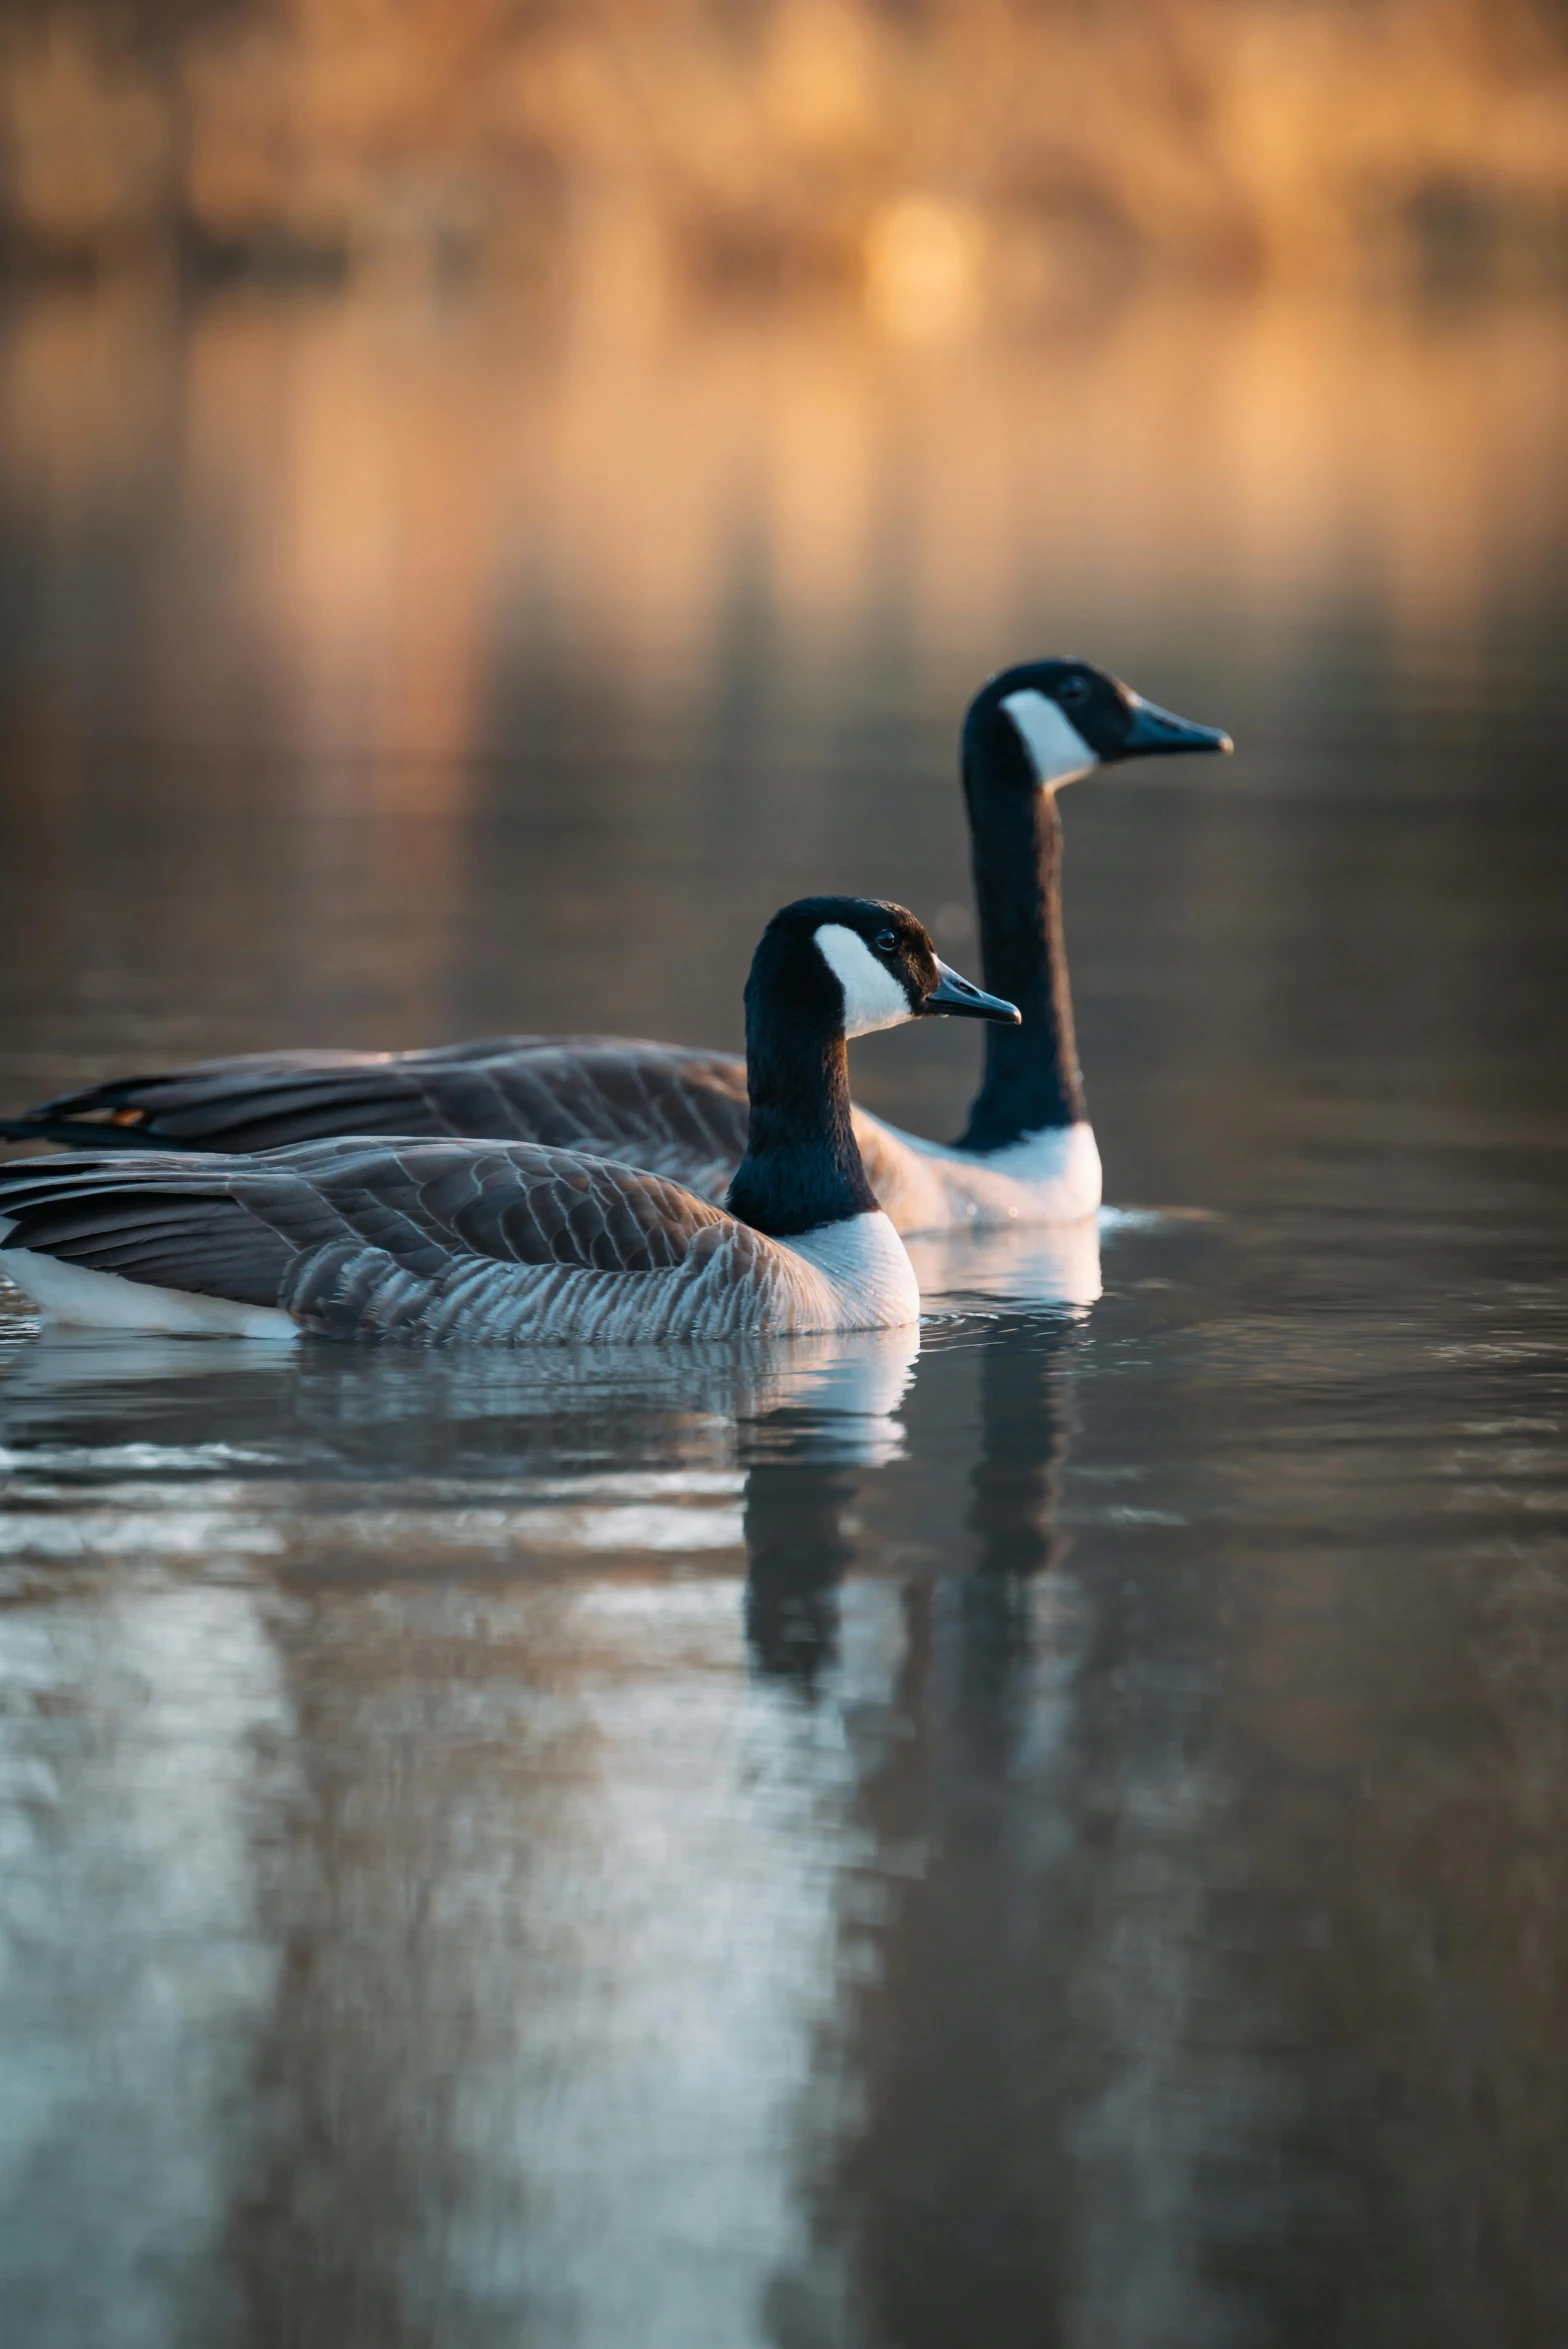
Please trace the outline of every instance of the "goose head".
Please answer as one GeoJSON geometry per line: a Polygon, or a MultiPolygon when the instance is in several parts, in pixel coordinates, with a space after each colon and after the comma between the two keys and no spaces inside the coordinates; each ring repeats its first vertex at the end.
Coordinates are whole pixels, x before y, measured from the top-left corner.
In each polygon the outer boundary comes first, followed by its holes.
{"type": "Polygon", "coordinates": [[[1092,773],[1096,768],[1140,757],[1232,752],[1232,740],[1223,731],[1189,722],[1148,701],[1108,673],[1076,659],[1048,659],[1014,666],[988,682],[971,706],[963,729],[965,774],[981,769],[1049,792],[1092,773]]]}
{"type": "Polygon", "coordinates": [[[748,1014],[755,1015],[765,1003],[774,1019],[783,1013],[819,1033],[853,1038],[927,1016],[960,1016],[1017,1025],[1021,1016],[1014,1005],[981,990],[942,963],[924,926],[909,910],[887,901],[825,896],[799,900],[774,915],[758,948],[747,988],[748,1014]]]}

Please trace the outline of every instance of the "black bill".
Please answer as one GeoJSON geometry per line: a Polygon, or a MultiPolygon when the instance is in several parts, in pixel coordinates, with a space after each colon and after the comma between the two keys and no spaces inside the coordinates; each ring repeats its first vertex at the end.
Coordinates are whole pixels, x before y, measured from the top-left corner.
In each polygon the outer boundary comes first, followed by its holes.
{"type": "Polygon", "coordinates": [[[1123,745],[1122,756],[1167,755],[1202,752],[1228,754],[1233,750],[1232,738],[1223,731],[1189,722],[1134,694],[1128,694],[1132,717],[1123,745]]]}
{"type": "Polygon", "coordinates": [[[979,989],[937,959],[938,984],[926,997],[921,1008],[923,1015],[939,1014],[974,1017],[1014,1025],[1021,1025],[1021,1014],[1013,1004],[979,989]]]}

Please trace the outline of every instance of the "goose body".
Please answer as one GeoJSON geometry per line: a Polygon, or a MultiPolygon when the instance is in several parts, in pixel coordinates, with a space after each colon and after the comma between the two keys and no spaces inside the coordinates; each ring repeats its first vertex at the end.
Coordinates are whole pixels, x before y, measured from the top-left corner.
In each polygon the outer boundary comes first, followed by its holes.
{"type": "Polygon", "coordinates": [[[1015,1011],[944,970],[914,916],[871,900],[813,899],[784,910],[768,927],[747,983],[749,1139],[724,1208],[653,1172],[535,1143],[337,1137],[261,1154],[79,1154],[0,1167],[0,1269],[52,1319],[107,1328],[291,1339],[298,1333],[514,1343],[547,1340],[630,1342],[907,1327],[919,1318],[919,1290],[906,1249],[867,1185],[849,1118],[845,1036],[939,1012],[1011,1020],[1015,1011]]]}
{"type": "MultiPolygon", "coordinates": [[[[1102,1170],[1078,1069],[1061,910],[1061,827],[1056,792],[1098,768],[1136,757],[1230,749],[1227,736],[1167,715],[1107,675],[1076,661],[1045,661],[1013,669],[992,680],[969,706],[961,745],[986,987],[1021,1009],[1020,1027],[988,1032],[985,1077],[961,1139],[944,1145],[907,1134],[858,1108],[852,1112],[856,1140],[874,1196],[900,1234],[1077,1220],[1099,1207],[1102,1170]]],[[[393,1055],[299,1050],[215,1060],[152,1076],[116,1080],[40,1105],[0,1133],[93,1148],[258,1152],[329,1136],[474,1137],[574,1149],[667,1177],[712,1203],[723,1200],[746,1151],[749,1123],[745,1064],[739,1057],[633,1039],[519,1035],[393,1055]]]]}
{"type": "Polygon", "coordinates": [[[875,1209],[781,1244],[677,1186],[611,1163],[534,1146],[362,1139],[307,1144],[259,1157],[151,1154],[132,1160],[71,1155],[7,1169],[0,1195],[13,1230],[0,1239],[0,1268],[53,1322],[145,1332],[293,1339],[301,1332],[521,1343],[551,1338],[614,1343],[903,1327],[919,1319],[919,1292],[907,1253],[887,1217],[875,1209]],[[167,1282],[146,1277],[167,1265],[167,1282]]]}

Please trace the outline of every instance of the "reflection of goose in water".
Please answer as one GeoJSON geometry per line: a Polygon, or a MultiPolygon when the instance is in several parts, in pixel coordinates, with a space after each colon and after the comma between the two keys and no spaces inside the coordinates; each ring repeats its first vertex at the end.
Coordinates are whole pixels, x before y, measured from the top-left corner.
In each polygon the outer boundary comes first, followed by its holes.
{"type": "MultiPolygon", "coordinates": [[[[929,1450],[920,1416],[960,1426],[973,1396],[979,1420],[961,1523],[906,1525],[896,1505],[876,1513],[879,1531],[940,1546],[931,1567],[905,1571],[883,1640],[892,1665],[880,1712],[891,1723],[856,1791],[862,1881],[842,1906],[846,1978],[860,1985],[839,2028],[862,2119],[821,2181],[819,2248],[847,2247],[858,2335],[879,2340],[1033,2341],[1070,2253],[1072,2156],[1065,2142],[1075,2110],[1074,2026],[1059,1994],[1073,1944],[1072,1845],[1057,1777],[1071,1732],[1072,1582],[1059,1515],[1071,1434],[1077,1319],[1027,1313],[994,1318],[976,1349],[969,1324],[926,1351],[909,1421],[916,1455],[929,1450]]],[[[827,1477],[800,1475],[825,1510],[844,1498],[827,1477]]],[[[832,1654],[831,1620],[820,1643],[832,1654]]]]}
{"type": "Polygon", "coordinates": [[[1102,1295],[1100,1231],[1094,1216],[1058,1225],[1011,1224],[911,1237],[907,1244],[926,1306],[993,1304],[1035,1309],[1067,1308],[1081,1313],[1102,1295]]]}
{"type": "MultiPolygon", "coordinates": [[[[1088,1216],[1100,1202],[1100,1164],[1078,1068],[1061,909],[1061,828],[1056,793],[1100,768],[1139,758],[1230,750],[1225,734],[1172,717],[1087,663],[1049,659],[1017,666],[992,679],[971,703],[962,732],[962,762],[986,985],[1023,1012],[1017,1034],[988,1033],[984,1080],[960,1142],[945,1146],[905,1134],[861,1110],[853,1113],[856,1137],[875,1196],[900,1232],[1088,1216]]],[[[247,1152],[342,1135],[477,1136],[576,1149],[648,1170],[720,1201],[748,1142],[745,1070],[736,1057],[618,1037],[507,1037],[394,1055],[312,1050],[229,1059],[108,1083],[42,1105],[0,1131],[81,1146],[247,1152]]]]}
{"type": "MultiPolygon", "coordinates": [[[[1235,1923],[1240,1844],[1227,1829],[1237,1751],[1213,1725],[1213,1607],[1227,1583],[1202,1571],[1203,1549],[1159,1553],[1062,1533],[1078,1331],[1010,1314],[997,1322],[979,1364],[980,1439],[954,1571],[904,1581],[885,1708],[898,1724],[857,1786],[860,1881],[839,1906],[851,2011],[839,2025],[858,2123],[819,2174],[813,2246],[798,2267],[842,2256],[857,2340],[1031,2344],[1041,2339],[1182,2344],[1273,2337],[1265,2318],[1281,2303],[1242,2284],[1255,2243],[1291,2239],[1320,2184],[1280,2183],[1280,2147],[1300,2123],[1276,2064],[1279,2009],[1259,2010],[1254,1939],[1235,1923]]],[[[916,1405],[934,1405],[961,1351],[928,1343],[916,1405]]],[[[929,1457],[930,1437],[911,1408],[911,1451],[929,1457]]]]}
{"type": "Polygon", "coordinates": [[[420,1573],[488,1562],[501,1571],[576,1555],[709,1556],[741,1548],[742,1455],[755,1431],[808,1428],[820,1456],[871,1463],[897,1454],[902,1434],[895,1415],[918,1358],[919,1330],[692,1343],[672,1350],[584,1345],[532,1352],[329,1349],[279,1355],[241,1341],[184,1342],[58,1332],[24,1342],[0,1376],[0,1463],[9,1487],[0,1545],[6,1555],[273,1561],[287,1575],[420,1573]]]}
{"type": "MultiPolygon", "coordinates": [[[[964,1233],[910,1244],[926,1296],[958,1308],[1003,1297],[1035,1309],[1029,1320],[987,1336],[981,1350],[983,1446],[967,1528],[981,1537],[980,1570],[965,1583],[965,1606],[980,1620],[990,1611],[1003,1625],[1013,1609],[1029,1610],[1025,1580],[1056,1562],[1057,1473],[1066,1448],[1064,1324],[1033,1317],[1054,1306],[1075,1316],[1100,1295],[1098,1235],[1092,1218],[1076,1226],[964,1233]]],[[[762,1447],[754,1441],[745,1489],[744,1529],[748,1560],[747,1625],[759,1669],[813,1686],[836,1655],[839,1589],[861,1546],[854,1514],[871,1458],[846,1462],[827,1453],[810,1418],[783,1412],[762,1447]]],[[[940,1379],[946,1366],[928,1354],[928,1369],[940,1379]]]]}
{"type": "Polygon", "coordinates": [[[754,1663],[763,1674],[811,1688],[836,1654],[839,1586],[855,1560],[859,1538],[852,1514],[866,1472],[903,1456],[904,1430],[895,1419],[860,1420],[856,1444],[846,1446],[810,1407],[777,1411],[748,1431],[742,1528],[747,1558],[746,1631],[754,1663]]]}
{"type": "MultiPolygon", "coordinates": [[[[10,1441],[50,1441],[62,1436],[202,1438],[255,1447],[271,1443],[277,1465],[316,1468],[335,1454],[345,1467],[365,1453],[359,1437],[385,1434],[384,1462],[393,1471],[415,1465],[424,1455],[409,1449],[428,1434],[430,1457],[454,1442],[489,1437],[500,1448],[537,1449],[532,1423],[545,1422],[543,1441],[556,1443],[574,1422],[613,1445],[619,1422],[677,1437],[684,1427],[808,1413],[829,1449],[838,1444],[861,1456],[857,1428],[876,1431],[894,1414],[909,1385],[919,1353],[918,1325],[891,1330],[695,1342],[660,1355],[639,1347],[561,1346],[547,1353],[327,1351],[272,1357],[241,1341],[215,1341],[196,1350],[183,1342],[61,1330],[27,1338],[0,1372],[0,1420],[10,1441]]],[[[868,1431],[871,1457],[890,1439],[868,1431]]]]}
{"type": "Polygon", "coordinates": [[[963,1586],[969,1649],[965,1677],[980,1701],[980,1719],[993,1698],[1004,1706],[1011,1674],[1033,1649],[1037,1579],[1058,1569],[1070,1546],[1057,1523],[1071,1432],[1070,1335],[1061,1329],[1043,1330],[1031,1320],[996,1329],[982,1352],[980,1363],[981,1450],[971,1474],[967,1527],[976,1541],[975,1569],[963,1586]]]}

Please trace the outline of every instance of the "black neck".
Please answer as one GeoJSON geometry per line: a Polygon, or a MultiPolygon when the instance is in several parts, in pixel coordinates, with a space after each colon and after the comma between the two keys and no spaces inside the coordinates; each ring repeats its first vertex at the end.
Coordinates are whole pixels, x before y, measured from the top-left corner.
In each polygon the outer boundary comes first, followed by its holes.
{"type": "Polygon", "coordinates": [[[772,1001],[767,973],[754,968],[746,992],[748,1089],[750,1120],[747,1150],[730,1187],[726,1204],[736,1217],[772,1238],[790,1238],[876,1208],[877,1202],[866,1177],[853,1131],[845,1044],[836,1004],[803,1017],[797,1005],[787,1012],[772,1001]]]}
{"type": "Polygon", "coordinates": [[[969,753],[964,772],[979,915],[983,977],[986,988],[1019,1006],[1020,1027],[986,1026],[984,1079],[958,1147],[987,1153],[1040,1129],[1067,1126],[1086,1118],[1086,1106],[1076,1047],[1061,909],[1061,824],[1054,794],[992,769],[991,762],[969,753]]]}

